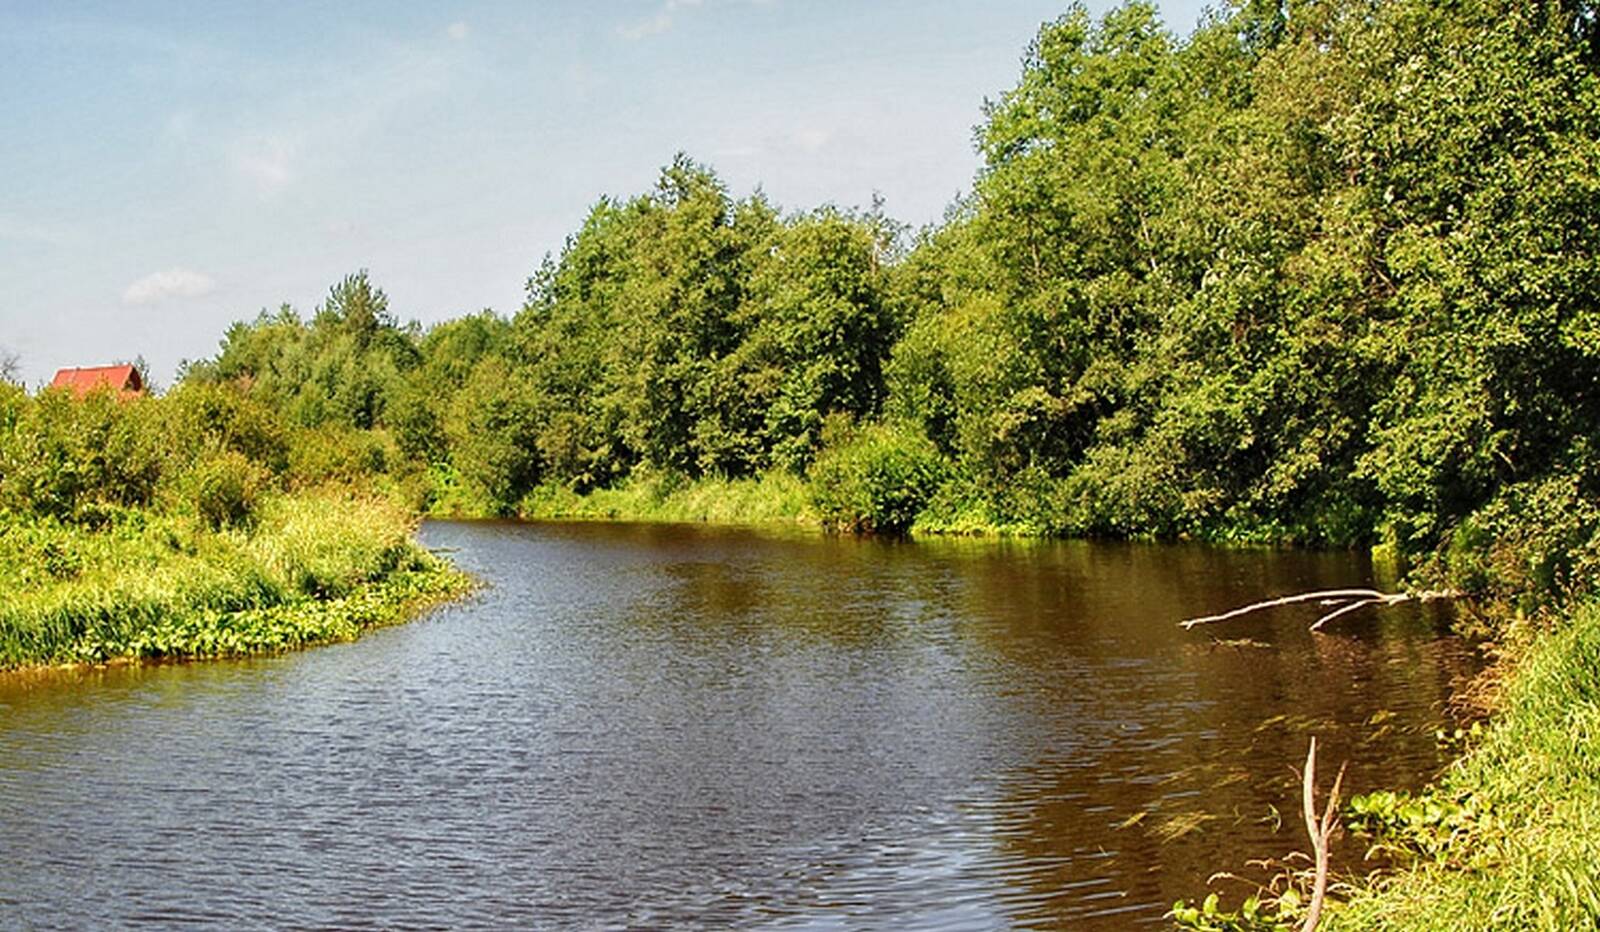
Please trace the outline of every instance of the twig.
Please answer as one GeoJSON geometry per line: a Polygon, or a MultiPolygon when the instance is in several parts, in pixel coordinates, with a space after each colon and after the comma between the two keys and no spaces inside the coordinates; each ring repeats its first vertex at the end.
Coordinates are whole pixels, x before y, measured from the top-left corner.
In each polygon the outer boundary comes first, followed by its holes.
{"type": "Polygon", "coordinates": [[[1184,620],[1180,624],[1185,630],[1199,625],[1223,621],[1271,608],[1293,604],[1317,602],[1325,606],[1339,606],[1332,611],[1322,616],[1310,626],[1310,630],[1317,631],[1326,623],[1340,616],[1369,605],[1385,607],[1414,601],[1421,602],[1460,598],[1463,594],[1453,590],[1384,593],[1371,589],[1338,589],[1301,593],[1255,603],[1223,613],[1184,620]]]}
{"type": "Polygon", "coordinates": [[[1222,621],[1269,608],[1285,605],[1316,601],[1329,603],[1351,599],[1360,599],[1369,600],[1383,597],[1383,593],[1370,589],[1341,589],[1302,593],[1255,603],[1220,614],[1189,619],[1179,623],[1186,629],[1192,628],[1198,625],[1222,621]]]}
{"type": "Polygon", "coordinates": [[[1341,765],[1329,795],[1325,808],[1319,820],[1315,805],[1315,774],[1317,743],[1314,735],[1310,741],[1310,746],[1302,780],[1304,820],[1315,855],[1315,872],[1312,893],[1306,918],[1300,932],[1314,932],[1320,919],[1326,895],[1330,858],[1331,838],[1335,825],[1345,766],[1341,765]]]}
{"type": "Polygon", "coordinates": [[[1309,630],[1318,631],[1327,623],[1343,615],[1370,605],[1391,605],[1408,600],[1409,596],[1400,594],[1396,596],[1383,596],[1372,599],[1362,599],[1343,606],[1321,617],[1310,626],[1309,630]]]}

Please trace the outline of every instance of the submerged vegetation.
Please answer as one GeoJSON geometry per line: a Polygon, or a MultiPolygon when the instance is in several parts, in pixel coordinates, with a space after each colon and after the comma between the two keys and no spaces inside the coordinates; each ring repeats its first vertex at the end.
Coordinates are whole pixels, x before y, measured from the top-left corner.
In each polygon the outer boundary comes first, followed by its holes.
{"type": "MultiPolygon", "coordinates": [[[[1344,813],[1349,832],[1342,844],[1363,845],[1403,868],[1342,884],[1318,928],[1346,930],[1529,929],[1552,931],[1600,927],[1600,720],[1600,604],[1590,602],[1574,610],[1558,631],[1519,631],[1513,638],[1518,657],[1495,722],[1464,736],[1471,748],[1433,786],[1417,794],[1380,791],[1353,798],[1344,813]]],[[[1231,910],[1214,894],[1198,905],[1178,903],[1172,914],[1182,928],[1214,932],[1284,932],[1301,929],[1307,900],[1293,883],[1276,895],[1250,897],[1231,910]]]]}
{"type": "Polygon", "coordinates": [[[1477,929],[1500,928],[1563,930],[1600,927],[1600,672],[1600,606],[1590,604],[1574,613],[1568,625],[1537,643],[1520,663],[1500,717],[1475,748],[1451,769],[1437,787],[1417,797],[1382,793],[1354,801],[1352,824],[1367,840],[1416,859],[1414,869],[1361,888],[1333,915],[1330,929],[1477,929]]]}

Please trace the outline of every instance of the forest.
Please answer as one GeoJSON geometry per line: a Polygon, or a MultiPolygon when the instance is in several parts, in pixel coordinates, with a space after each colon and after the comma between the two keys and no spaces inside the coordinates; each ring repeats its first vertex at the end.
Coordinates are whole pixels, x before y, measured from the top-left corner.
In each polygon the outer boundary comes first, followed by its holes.
{"type": "Polygon", "coordinates": [[[756,513],[798,513],[836,530],[1128,537],[1368,548],[1440,584],[1497,597],[1563,598],[1586,586],[1600,560],[1600,459],[1592,427],[1600,413],[1600,230],[1592,210],[1600,194],[1600,28],[1590,3],[1246,2],[1177,38],[1148,3],[1128,3],[1097,19],[1078,6],[1042,28],[1026,52],[1018,82],[988,102],[974,135],[984,166],[939,226],[911,231],[875,205],[785,210],[760,193],[736,198],[711,168],[678,154],[649,193],[599,199],[562,249],[530,271],[525,304],[509,317],[487,310],[424,329],[401,321],[364,271],[343,279],[308,316],[286,306],[232,326],[215,357],[188,364],[181,383],[231,388],[279,416],[323,470],[380,472],[422,509],[465,515],[554,515],[624,489],[636,511],[698,487],[740,490],[756,513]]]}

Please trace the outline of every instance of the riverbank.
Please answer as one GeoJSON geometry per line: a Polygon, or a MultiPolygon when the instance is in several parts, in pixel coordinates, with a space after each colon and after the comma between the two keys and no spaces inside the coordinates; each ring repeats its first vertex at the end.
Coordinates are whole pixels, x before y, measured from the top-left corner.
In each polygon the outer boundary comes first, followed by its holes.
{"type": "Polygon", "coordinates": [[[1590,602],[1572,611],[1563,627],[1535,638],[1516,660],[1499,713],[1480,742],[1465,754],[1430,791],[1411,797],[1376,794],[1351,804],[1354,825],[1374,831],[1374,840],[1402,849],[1416,859],[1408,869],[1348,888],[1327,918],[1329,929],[1571,929],[1600,927],[1600,754],[1600,603],[1590,602]]]}
{"type": "Polygon", "coordinates": [[[215,529],[190,518],[128,509],[95,529],[48,520],[10,519],[0,531],[0,650],[0,669],[59,664],[231,656],[274,652],[353,638],[373,627],[403,620],[427,605],[466,592],[472,580],[412,541],[413,520],[405,510],[385,499],[331,490],[270,497],[247,527],[215,529]]]}
{"type": "MultiPolygon", "coordinates": [[[[1161,534],[1132,527],[1100,527],[1073,520],[1057,491],[1042,487],[989,497],[969,478],[939,476],[937,468],[909,469],[892,445],[886,450],[869,448],[862,455],[831,458],[828,468],[801,476],[780,468],[744,478],[700,477],[641,471],[613,485],[580,492],[559,481],[538,484],[509,507],[498,507],[472,491],[452,469],[435,467],[423,484],[426,490],[415,502],[428,516],[445,519],[517,518],[524,520],[617,521],[635,523],[691,523],[730,526],[811,527],[819,531],[855,531],[922,537],[1065,539],[1194,540],[1222,546],[1330,546],[1333,542],[1291,527],[1236,523],[1209,529],[1174,530],[1161,534]]],[[[1358,539],[1339,538],[1338,550],[1359,546],[1358,539]]]]}
{"type": "MultiPolygon", "coordinates": [[[[614,488],[600,488],[581,494],[562,484],[539,485],[520,500],[514,516],[524,520],[578,520],[707,524],[734,526],[776,525],[780,526],[821,525],[805,481],[787,472],[775,471],[756,477],[735,479],[707,478],[696,480],[659,476],[633,479],[614,488]]],[[[493,516],[489,511],[448,484],[438,490],[428,514],[441,518],[481,518],[493,516]]]]}

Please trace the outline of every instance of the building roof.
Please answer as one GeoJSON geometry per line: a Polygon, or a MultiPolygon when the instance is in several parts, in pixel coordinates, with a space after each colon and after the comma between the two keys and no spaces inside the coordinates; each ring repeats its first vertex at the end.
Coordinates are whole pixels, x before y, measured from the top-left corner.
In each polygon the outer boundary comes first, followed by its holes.
{"type": "Polygon", "coordinates": [[[68,388],[81,397],[98,387],[107,386],[123,395],[139,394],[143,389],[142,379],[134,365],[115,365],[113,366],[64,368],[57,371],[51,383],[51,387],[68,388]]]}

